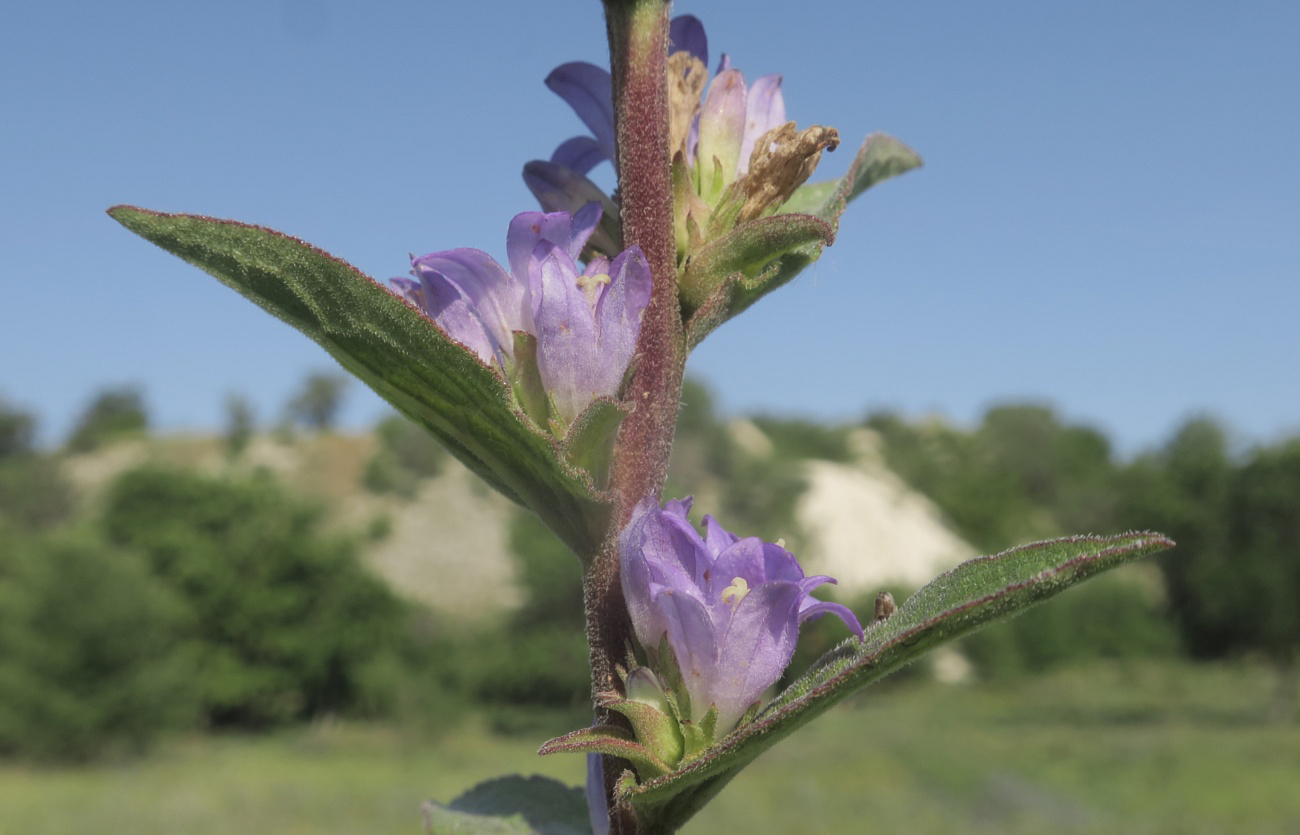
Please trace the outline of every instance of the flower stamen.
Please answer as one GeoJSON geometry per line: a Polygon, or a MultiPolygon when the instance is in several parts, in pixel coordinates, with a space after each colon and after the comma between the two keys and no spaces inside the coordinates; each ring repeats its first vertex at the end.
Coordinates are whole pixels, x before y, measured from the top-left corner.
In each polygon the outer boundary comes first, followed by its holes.
{"type": "Polygon", "coordinates": [[[737,576],[733,578],[732,584],[722,591],[721,600],[725,603],[734,605],[738,605],[750,591],[748,584],[745,578],[737,576]]]}

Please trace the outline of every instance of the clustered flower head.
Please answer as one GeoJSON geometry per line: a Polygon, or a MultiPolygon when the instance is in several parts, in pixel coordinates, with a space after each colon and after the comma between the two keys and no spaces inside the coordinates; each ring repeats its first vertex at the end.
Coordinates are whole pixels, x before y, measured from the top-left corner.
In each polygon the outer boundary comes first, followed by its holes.
{"type": "Polygon", "coordinates": [[[443,331],[509,379],[525,412],[559,436],[595,398],[617,396],[634,349],[651,289],[650,267],[640,249],[634,246],[611,259],[596,253],[582,269],[577,263],[600,218],[601,206],[592,202],[575,212],[524,212],[512,218],[507,235],[508,271],[482,250],[463,248],[433,253],[412,259],[412,278],[392,278],[393,290],[428,315],[443,331]]]}
{"type": "Polygon", "coordinates": [[[784,548],[755,537],[741,538],[727,531],[711,515],[704,518],[705,534],[702,538],[687,518],[692,500],[671,500],[662,508],[646,501],[620,538],[621,582],[637,638],[659,669],[658,677],[640,668],[627,681],[628,698],[653,702],[656,682],[669,691],[677,678],[683,691],[674,694],[678,710],[693,723],[705,722],[716,709],[716,734],[728,732],[779,678],[793,657],[801,623],[827,613],[837,615],[859,639],[863,629],[849,608],[811,597],[813,589],[835,580],[826,576],[806,576],[794,555],[784,548]],[[673,659],[654,658],[662,645],[672,652],[673,659]]]}
{"type": "MultiPolygon", "coordinates": [[[[780,75],[764,75],[749,84],[724,54],[712,83],[707,83],[708,42],[701,22],[691,15],[675,17],[670,26],[669,67],[670,151],[673,161],[675,228],[679,261],[742,223],[775,213],[813,173],[823,150],[833,150],[839,142],[835,129],[816,125],[800,131],[786,117],[780,75]]],[[[545,209],[570,209],[589,200],[600,200],[605,212],[594,246],[609,252],[618,246],[617,206],[586,175],[604,160],[616,164],[610,72],[586,62],[570,62],[555,69],[546,80],[547,86],[569,103],[593,135],[576,136],[560,144],[549,161],[535,161],[525,166],[524,179],[545,209]]]]}

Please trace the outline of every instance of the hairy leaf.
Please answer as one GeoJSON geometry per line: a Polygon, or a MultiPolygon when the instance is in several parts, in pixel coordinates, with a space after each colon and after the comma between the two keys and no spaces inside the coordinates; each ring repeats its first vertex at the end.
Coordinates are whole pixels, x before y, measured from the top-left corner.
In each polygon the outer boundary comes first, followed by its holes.
{"type": "Polygon", "coordinates": [[[449,338],[423,314],[350,265],[299,240],[265,228],[199,216],[162,213],[120,205],[109,210],[111,216],[132,231],[206,271],[319,343],[341,364],[399,410],[441,440],[463,463],[508,497],[535,511],[577,554],[593,554],[609,509],[587,473],[568,463],[557,441],[533,428],[511,402],[508,384],[469,351],[449,338]]]}
{"type": "Polygon", "coordinates": [[[738,728],[711,750],[668,775],[641,783],[625,792],[618,802],[631,805],[642,819],[671,830],[689,818],[737,772],[773,744],[853,692],[912,661],[930,649],[998,619],[1013,615],[1091,576],[1173,545],[1165,536],[1153,533],[1132,533],[1110,537],[1075,537],[1025,545],[997,555],[973,559],[937,578],[906,601],[892,616],[869,627],[861,644],[851,638],[822,658],[808,673],[788,687],[751,722],[738,728]]]}
{"type": "Polygon", "coordinates": [[[424,806],[425,830],[428,835],[449,835],[453,833],[473,835],[590,835],[591,831],[584,792],[578,788],[572,788],[549,778],[511,775],[487,781],[473,788],[446,806],[429,801],[424,806]]]}

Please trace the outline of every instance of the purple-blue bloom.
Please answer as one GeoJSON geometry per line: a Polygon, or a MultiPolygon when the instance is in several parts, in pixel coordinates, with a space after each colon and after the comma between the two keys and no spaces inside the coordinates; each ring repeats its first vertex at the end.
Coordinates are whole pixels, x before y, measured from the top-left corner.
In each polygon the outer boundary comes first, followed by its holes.
{"type": "Polygon", "coordinates": [[[669,501],[662,509],[650,502],[643,503],[620,539],[622,586],[638,641],[653,654],[666,634],[690,701],[690,718],[699,723],[714,705],[718,711],[717,734],[725,734],[781,675],[793,657],[800,623],[827,613],[836,615],[861,639],[862,627],[847,606],[813,599],[812,590],[834,579],[824,576],[806,576],[794,555],[779,545],[732,534],[707,515],[703,538],[687,520],[691,499],[669,501]]]}
{"type": "Polygon", "coordinates": [[[507,237],[508,271],[481,250],[464,248],[432,253],[412,260],[412,278],[394,278],[393,291],[422,310],[448,335],[509,378],[515,367],[515,334],[521,332],[535,337],[537,370],[555,418],[565,427],[596,397],[616,396],[633,352],[651,289],[649,265],[638,246],[626,250],[612,260],[596,255],[583,270],[576,261],[601,218],[601,205],[592,202],[572,215],[566,212],[523,212],[511,220],[507,237]]]}

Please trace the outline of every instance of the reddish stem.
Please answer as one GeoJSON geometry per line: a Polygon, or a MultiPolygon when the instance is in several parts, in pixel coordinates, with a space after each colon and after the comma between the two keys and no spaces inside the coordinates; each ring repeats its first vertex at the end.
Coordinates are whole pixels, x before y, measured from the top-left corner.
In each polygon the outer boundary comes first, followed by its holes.
{"type": "MultiPolygon", "coordinates": [[[[611,56],[622,228],[625,246],[639,245],[648,260],[653,278],[652,293],[642,323],[626,397],[636,406],[619,431],[610,484],[616,498],[613,517],[605,539],[584,583],[594,698],[599,702],[619,689],[614,666],[622,662],[633,633],[619,579],[618,535],[629,521],[638,502],[648,497],[658,501],[666,475],[679,404],[686,350],[677,286],[669,141],[667,62],[670,0],[604,0],[611,56]]],[[[636,822],[612,809],[611,832],[636,832],[636,822]]],[[[624,766],[606,757],[606,783],[609,789],[624,766]]],[[[621,718],[601,716],[601,720],[616,721],[621,718]]]]}

